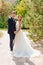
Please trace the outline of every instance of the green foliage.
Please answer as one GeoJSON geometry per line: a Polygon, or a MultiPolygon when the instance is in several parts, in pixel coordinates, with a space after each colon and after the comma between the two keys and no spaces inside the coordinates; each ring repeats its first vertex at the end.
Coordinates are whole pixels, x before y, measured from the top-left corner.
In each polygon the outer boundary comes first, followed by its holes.
{"type": "Polygon", "coordinates": [[[8,17],[7,16],[1,17],[0,15],[0,28],[7,28],[8,27],[7,23],[8,17]]]}
{"type": "Polygon", "coordinates": [[[29,0],[31,1],[27,0],[21,0],[20,5],[19,3],[17,7],[16,5],[16,8],[17,14],[21,14],[23,18],[23,28],[27,27],[27,29],[28,27],[30,32],[30,36],[34,41],[38,40],[43,39],[43,1],[41,0],[29,0]]]}
{"type": "Polygon", "coordinates": [[[43,39],[43,5],[41,0],[35,1],[36,0],[32,0],[31,4],[30,5],[30,12],[27,13],[28,16],[29,14],[29,18],[30,26],[29,24],[30,32],[31,33],[30,36],[34,41],[38,40],[43,39]]]}
{"type": "Polygon", "coordinates": [[[16,10],[17,14],[20,14],[24,17],[27,11],[27,7],[25,5],[25,1],[27,0],[21,0],[20,4],[17,6],[16,5],[16,10]]]}
{"type": "Polygon", "coordinates": [[[7,23],[8,15],[12,12],[10,11],[14,10],[18,13],[16,14],[21,14],[23,19],[22,28],[29,28],[30,36],[34,41],[38,40],[43,39],[43,0],[15,0],[15,2],[9,6],[9,4],[3,8],[5,9],[3,10],[1,10],[0,21],[0,28],[6,28],[7,27],[7,23]],[[3,14],[4,11],[4,16],[3,14]],[[6,12],[6,13],[5,14],[5,12],[6,12]]]}

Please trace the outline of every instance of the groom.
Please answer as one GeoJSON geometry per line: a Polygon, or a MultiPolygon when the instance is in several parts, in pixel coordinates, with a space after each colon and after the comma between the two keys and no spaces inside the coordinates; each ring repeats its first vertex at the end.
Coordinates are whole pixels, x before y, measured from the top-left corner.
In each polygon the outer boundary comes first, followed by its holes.
{"type": "Polygon", "coordinates": [[[15,33],[14,33],[16,30],[16,22],[15,21],[16,13],[17,12],[13,11],[10,18],[8,20],[8,32],[10,39],[10,50],[13,51],[13,45],[14,47],[13,41],[15,37],[15,33]]]}

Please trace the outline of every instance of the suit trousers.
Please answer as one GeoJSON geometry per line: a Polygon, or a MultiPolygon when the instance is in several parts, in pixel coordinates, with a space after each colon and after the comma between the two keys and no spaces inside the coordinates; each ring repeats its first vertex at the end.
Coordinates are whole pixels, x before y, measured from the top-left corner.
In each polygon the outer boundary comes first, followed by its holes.
{"type": "Polygon", "coordinates": [[[13,41],[15,37],[16,36],[10,35],[10,50],[13,51],[13,47],[14,45],[13,41]]]}

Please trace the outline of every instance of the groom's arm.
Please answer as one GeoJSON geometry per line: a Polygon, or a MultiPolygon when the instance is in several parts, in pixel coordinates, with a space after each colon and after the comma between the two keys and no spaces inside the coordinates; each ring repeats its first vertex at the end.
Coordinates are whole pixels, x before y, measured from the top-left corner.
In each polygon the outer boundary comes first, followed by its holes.
{"type": "Polygon", "coordinates": [[[9,18],[8,21],[8,33],[10,33],[11,25],[10,21],[11,23],[11,18],[9,18]]]}
{"type": "Polygon", "coordinates": [[[14,31],[16,31],[16,24],[15,20],[13,25],[14,31]]]}

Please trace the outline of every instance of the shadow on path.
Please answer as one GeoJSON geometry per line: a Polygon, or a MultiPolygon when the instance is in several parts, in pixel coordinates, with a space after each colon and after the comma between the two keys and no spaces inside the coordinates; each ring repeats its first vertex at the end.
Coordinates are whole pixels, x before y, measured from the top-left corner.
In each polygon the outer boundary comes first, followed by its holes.
{"type": "Polygon", "coordinates": [[[16,65],[36,65],[31,61],[28,59],[30,58],[19,58],[13,57],[13,61],[14,61],[16,65]]]}

